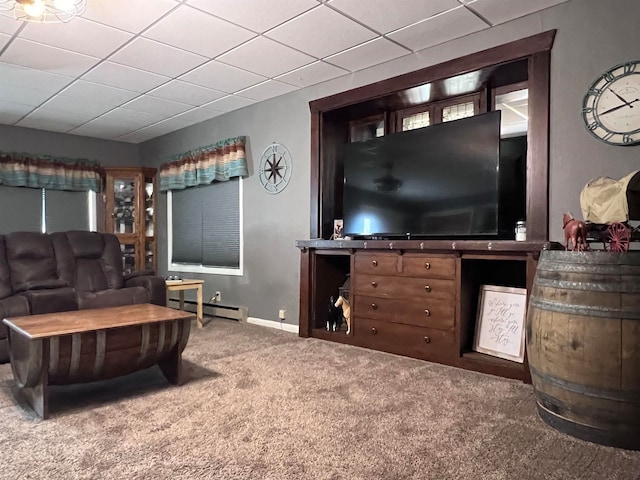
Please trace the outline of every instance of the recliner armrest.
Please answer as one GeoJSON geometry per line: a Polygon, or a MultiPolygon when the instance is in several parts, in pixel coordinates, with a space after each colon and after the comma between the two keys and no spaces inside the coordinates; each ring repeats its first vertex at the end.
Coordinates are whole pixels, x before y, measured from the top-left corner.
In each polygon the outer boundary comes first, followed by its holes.
{"type": "Polygon", "coordinates": [[[166,287],[165,280],[161,277],[153,274],[145,273],[141,272],[134,272],[124,277],[124,287],[143,286],[149,293],[150,303],[162,306],[166,306],[166,287]]]}
{"type": "Polygon", "coordinates": [[[124,282],[132,278],[140,276],[154,276],[156,272],[152,269],[147,269],[145,270],[141,270],[128,273],[129,274],[124,274],[123,277],[124,282]]]}

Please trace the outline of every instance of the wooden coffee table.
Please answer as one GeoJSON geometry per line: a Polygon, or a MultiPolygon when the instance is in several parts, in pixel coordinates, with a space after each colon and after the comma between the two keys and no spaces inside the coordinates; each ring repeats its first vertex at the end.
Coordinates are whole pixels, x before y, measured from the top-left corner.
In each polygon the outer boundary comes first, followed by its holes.
{"type": "Polygon", "coordinates": [[[150,304],[123,306],[7,318],[2,321],[9,327],[9,350],[12,370],[17,386],[35,412],[44,419],[48,417],[48,386],[87,382],[112,378],[125,375],[157,364],[170,382],[177,385],[182,383],[181,355],[188,341],[191,321],[195,316],[187,312],[150,304]]]}

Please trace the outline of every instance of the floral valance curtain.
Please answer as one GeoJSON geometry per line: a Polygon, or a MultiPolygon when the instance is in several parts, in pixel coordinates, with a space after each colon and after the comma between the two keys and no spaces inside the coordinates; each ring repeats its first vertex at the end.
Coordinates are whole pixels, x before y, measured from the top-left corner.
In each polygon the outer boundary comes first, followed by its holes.
{"type": "Polygon", "coordinates": [[[160,172],[160,191],[179,190],[200,185],[209,184],[215,181],[224,181],[234,177],[244,176],[248,174],[245,149],[246,137],[242,136],[228,139],[178,155],[172,160],[161,165],[160,172]]]}
{"type": "Polygon", "coordinates": [[[48,156],[37,156],[26,153],[6,152],[0,152],[0,185],[19,187],[44,188],[53,190],[86,191],[90,190],[99,192],[101,183],[101,169],[98,162],[82,159],[57,158],[48,156]]]}

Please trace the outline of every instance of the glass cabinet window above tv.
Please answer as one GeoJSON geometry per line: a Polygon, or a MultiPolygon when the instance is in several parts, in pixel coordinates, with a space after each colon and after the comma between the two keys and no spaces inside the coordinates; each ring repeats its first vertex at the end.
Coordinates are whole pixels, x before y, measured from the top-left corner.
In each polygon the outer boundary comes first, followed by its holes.
{"type": "Polygon", "coordinates": [[[357,142],[366,141],[378,137],[385,136],[385,118],[384,114],[380,114],[352,121],[349,124],[349,142],[357,142]]]}

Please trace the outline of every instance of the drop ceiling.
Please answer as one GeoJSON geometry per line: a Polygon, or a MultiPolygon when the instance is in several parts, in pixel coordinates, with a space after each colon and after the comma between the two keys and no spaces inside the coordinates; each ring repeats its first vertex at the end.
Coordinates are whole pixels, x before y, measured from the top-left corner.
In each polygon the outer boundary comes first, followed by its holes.
{"type": "Polygon", "coordinates": [[[66,24],[41,24],[17,21],[0,11],[0,124],[135,143],[139,143],[252,104],[351,73],[443,43],[567,1],[561,0],[150,0],[88,0],[85,14],[66,24]]]}

